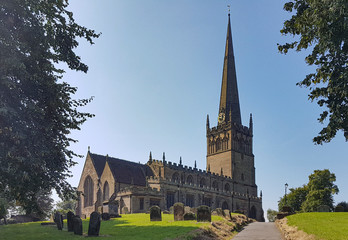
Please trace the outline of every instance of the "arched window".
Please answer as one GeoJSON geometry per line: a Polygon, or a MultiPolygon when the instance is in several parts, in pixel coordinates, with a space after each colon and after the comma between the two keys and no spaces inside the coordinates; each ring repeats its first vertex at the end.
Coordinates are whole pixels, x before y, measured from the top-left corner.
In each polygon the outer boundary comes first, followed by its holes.
{"type": "Polygon", "coordinates": [[[206,183],[204,178],[203,177],[200,181],[200,187],[202,187],[202,188],[206,186],[206,183]]]}
{"type": "Polygon", "coordinates": [[[94,186],[92,178],[89,176],[87,176],[84,182],[84,207],[92,206],[93,204],[93,194],[94,186]]]}
{"type": "Polygon", "coordinates": [[[222,209],[225,210],[225,209],[229,209],[228,204],[225,200],[222,205],[222,209]]]}
{"type": "Polygon", "coordinates": [[[179,182],[179,174],[178,173],[174,173],[172,176],[172,182],[179,182]]]}
{"type": "Polygon", "coordinates": [[[103,191],[103,199],[104,201],[108,201],[109,199],[109,185],[107,181],[105,181],[103,191]]]}
{"type": "Polygon", "coordinates": [[[218,191],[219,189],[219,187],[217,181],[213,181],[212,185],[213,189],[218,191]]]}
{"type": "Polygon", "coordinates": [[[219,137],[216,141],[216,151],[222,150],[221,149],[221,141],[219,137]]]}
{"type": "Polygon", "coordinates": [[[230,186],[227,182],[225,185],[225,191],[228,192],[230,191],[230,186]]]}
{"type": "Polygon", "coordinates": [[[193,178],[190,174],[187,178],[187,184],[189,185],[193,185],[193,178]]]}

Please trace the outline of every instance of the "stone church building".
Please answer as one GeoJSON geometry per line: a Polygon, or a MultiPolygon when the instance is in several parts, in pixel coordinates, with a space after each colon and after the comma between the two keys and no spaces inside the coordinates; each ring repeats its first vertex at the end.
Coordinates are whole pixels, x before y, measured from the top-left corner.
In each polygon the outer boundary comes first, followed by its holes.
{"type": "Polygon", "coordinates": [[[196,207],[202,205],[209,205],[212,209],[219,208],[242,212],[252,218],[263,221],[262,192],[259,197],[255,180],[255,168],[253,150],[253,128],[252,115],[250,115],[249,126],[242,126],[232,39],[230,19],[229,14],[221,90],[218,120],[217,126],[210,127],[208,115],[206,126],[207,152],[207,160],[206,170],[197,169],[196,164],[192,167],[184,166],[181,161],[177,164],[166,160],[164,153],[162,160],[152,159],[151,152],[146,165],[103,155],[92,153],[88,151],[78,188],[81,193],[77,211],[80,216],[88,216],[95,210],[99,211],[121,213],[136,213],[147,212],[152,205],[158,205],[163,210],[168,210],[176,202],[181,202],[190,207],[196,207]]]}

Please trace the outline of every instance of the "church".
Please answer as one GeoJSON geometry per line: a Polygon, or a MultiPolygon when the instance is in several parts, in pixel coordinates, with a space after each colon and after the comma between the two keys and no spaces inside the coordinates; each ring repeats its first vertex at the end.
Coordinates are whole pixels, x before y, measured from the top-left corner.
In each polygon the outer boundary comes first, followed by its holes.
{"type": "Polygon", "coordinates": [[[242,213],[259,221],[264,221],[262,205],[262,191],[259,196],[255,180],[255,167],[253,151],[253,123],[251,113],[248,127],[242,124],[239,101],[237,81],[231,31],[230,14],[228,14],[228,22],[221,89],[218,119],[218,125],[210,128],[209,117],[207,115],[206,129],[207,151],[206,170],[197,169],[196,164],[192,167],[184,166],[180,158],[180,163],[174,163],[167,161],[164,154],[161,160],[153,159],[151,153],[146,164],[137,163],[130,161],[93,153],[88,150],[80,180],[77,190],[81,193],[76,213],[82,217],[90,215],[93,211],[106,212],[117,214],[130,213],[146,213],[152,205],[157,205],[163,210],[167,210],[177,202],[181,202],[190,207],[197,207],[205,204],[213,209],[220,208],[242,213]]]}

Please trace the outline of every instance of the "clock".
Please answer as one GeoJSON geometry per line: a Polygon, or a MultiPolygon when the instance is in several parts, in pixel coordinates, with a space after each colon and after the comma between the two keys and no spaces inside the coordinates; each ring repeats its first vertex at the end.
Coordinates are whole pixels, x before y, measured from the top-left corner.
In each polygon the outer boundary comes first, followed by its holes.
{"type": "Polygon", "coordinates": [[[224,121],[225,119],[225,114],[222,112],[221,112],[218,117],[218,122],[220,123],[224,121]]]}

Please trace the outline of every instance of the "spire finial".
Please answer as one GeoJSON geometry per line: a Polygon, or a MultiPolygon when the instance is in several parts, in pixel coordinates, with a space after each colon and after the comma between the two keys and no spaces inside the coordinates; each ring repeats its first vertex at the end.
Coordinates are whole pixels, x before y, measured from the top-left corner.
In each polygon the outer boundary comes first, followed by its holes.
{"type": "Polygon", "coordinates": [[[252,113],[250,113],[249,127],[249,129],[252,135],[253,131],[253,124],[252,113]]]}
{"type": "Polygon", "coordinates": [[[194,168],[197,169],[197,166],[196,161],[195,159],[194,168]]]}
{"type": "Polygon", "coordinates": [[[210,128],[209,115],[208,113],[207,115],[207,119],[206,124],[207,130],[210,128]]]}
{"type": "Polygon", "coordinates": [[[180,160],[179,164],[182,165],[182,157],[180,155],[180,160]]]}
{"type": "Polygon", "coordinates": [[[230,5],[227,5],[228,9],[228,16],[230,16],[230,5]]]}
{"type": "Polygon", "coordinates": [[[90,152],[90,146],[88,146],[88,152],[90,152]]]}
{"type": "Polygon", "coordinates": [[[165,152],[163,152],[163,164],[165,164],[165,152]]]}
{"type": "Polygon", "coordinates": [[[263,194],[262,193],[262,189],[260,192],[260,197],[261,199],[263,194]]]}
{"type": "Polygon", "coordinates": [[[152,162],[152,152],[150,151],[149,157],[149,161],[152,162]]]}

